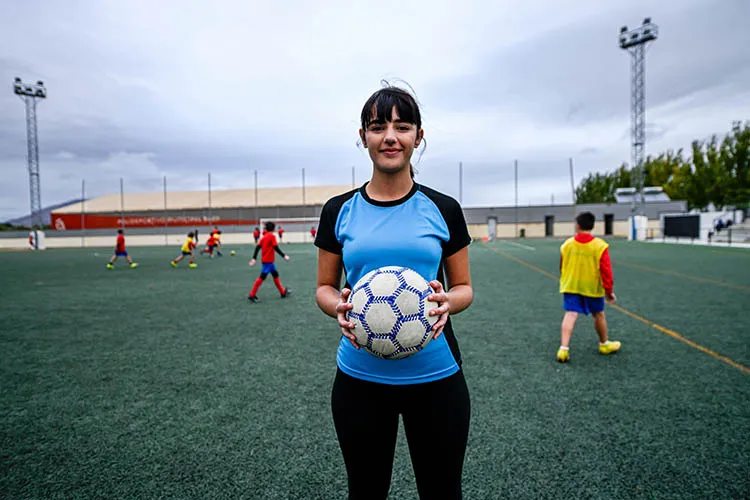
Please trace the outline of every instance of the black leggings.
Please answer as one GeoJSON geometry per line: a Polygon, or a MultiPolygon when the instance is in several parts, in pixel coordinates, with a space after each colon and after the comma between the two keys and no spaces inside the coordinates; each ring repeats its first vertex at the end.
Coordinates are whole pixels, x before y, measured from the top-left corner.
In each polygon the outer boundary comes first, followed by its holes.
{"type": "Polygon", "coordinates": [[[337,370],[332,392],[332,407],[334,423],[347,471],[350,500],[373,499],[386,499],[389,491],[398,427],[399,414],[403,415],[404,427],[420,499],[427,500],[437,499],[446,500],[462,498],[461,479],[470,421],[470,401],[468,389],[462,371],[438,381],[409,385],[384,385],[355,378],[337,370]]]}

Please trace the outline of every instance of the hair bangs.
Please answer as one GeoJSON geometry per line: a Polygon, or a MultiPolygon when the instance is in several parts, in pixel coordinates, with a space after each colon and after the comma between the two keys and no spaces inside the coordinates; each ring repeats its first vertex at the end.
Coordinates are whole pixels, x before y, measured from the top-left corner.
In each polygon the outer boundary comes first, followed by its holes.
{"type": "Polygon", "coordinates": [[[392,122],[394,107],[400,121],[414,124],[418,129],[421,128],[421,116],[418,105],[413,97],[407,91],[394,87],[387,87],[376,92],[370,97],[363,107],[361,115],[361,125],[364,130],[373,122],[392,122]]]}

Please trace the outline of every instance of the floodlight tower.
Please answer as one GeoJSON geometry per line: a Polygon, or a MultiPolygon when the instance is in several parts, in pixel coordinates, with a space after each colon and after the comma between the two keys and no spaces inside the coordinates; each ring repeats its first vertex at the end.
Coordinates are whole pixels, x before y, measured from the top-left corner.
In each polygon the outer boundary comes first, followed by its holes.
{"type": "Polygon", "coordinates": [[[31,223],[32,229],[41,229],[43,224],[41,209],[41,198],[37,130],[36,109],[37,101],[46,98],[46,88],[41,80],[32,85],[23,83],[20,78],[15,78],[13,87],[15,93],[25,102],[26,114],[27,144],[27,154],[30,190],[31,223]]]}
{"type": "Polygon", "coordinates": [[[635,168],[636,178],[636,187],[639,193],[641,214],[645,214],[645,197],[644,193],[645,177],[644,153],[645,147],[645,50],[647,43],[656,40],[658,36],[658,26],[651,22],[651,18],[646,17],[642,25],[629,31],[627,27],[622,25],[618,39],[620,48],[628,51],[632,57],[631,84],[631,110],[632,164],[635,168]]]}

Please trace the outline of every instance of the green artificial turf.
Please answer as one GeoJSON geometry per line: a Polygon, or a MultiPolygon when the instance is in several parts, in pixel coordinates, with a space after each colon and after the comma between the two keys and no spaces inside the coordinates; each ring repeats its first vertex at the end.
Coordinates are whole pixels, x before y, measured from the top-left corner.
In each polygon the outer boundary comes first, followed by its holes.
{"type": "MultiPolygon", "coordinates": [[[[323,499],[346,498],[346,478],[330,414],[330,394],[339,335],[336,321],[323,315],[315,306],[316,251],[312,245],[283,245],[293,261],[277,263],[283,281],[296,294],[281,301],[270,279],[260,288],[261,303],[251,305],[245,297],[260,269],[248,267],[250,248],[237,247],[238,256],[213,259],[198,258],[199,269],[170,268],[174,248],[130,248],[140,268],[128,269],[121,260],[112,272],[104,268],[109,250],[82,249],[0,253],[0,498],[196,498],[323,499]]],[[[624,342],[616,356],[600,356],[591,319],[582,317],[573,336],[570,364],[555,363],[562,307],[556,281],[508,256],[557,275],[559,241],[531,241],[473,244],[470,253],[476,300],[470,309],[454,318],[472,401],[472,422],[464,472],[464,498],[745,498],[750,496],[750,374],[617,310],[607,310],[612,338],[624,342]]],[[[612,241],[611,251],[620,306],[744,367],[749,366],[750,251],[612,241]]],[[[416,498],[416,490],[403,434],[399,436],[390,498],[416,498]]],[[[379,428],[362,417],[377,440],[379,428]]]]}

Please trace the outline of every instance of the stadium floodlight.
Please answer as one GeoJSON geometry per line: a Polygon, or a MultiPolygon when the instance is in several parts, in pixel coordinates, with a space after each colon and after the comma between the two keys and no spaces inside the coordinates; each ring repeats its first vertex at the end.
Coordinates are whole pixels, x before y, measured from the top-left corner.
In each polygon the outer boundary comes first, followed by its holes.
{"type": "MultiPolygon", "coordinates": [[[[34,84],[25,84],[20,78],[16,77],[13,84],[13,92],[24,101],[26,110],[27,148],[27,155],[30,193],[31,223],[32,229],[41,229],[43,225],[42,215],[39,164],[39,153],[37,134],[36,105],[38,100],[46,98],[47,92],[41,79],[34,84]]],[[[33,241],[37,242],[39,238],[35,237],[33,241]]]]}
{"type": "Polygon", "coordinates": [[[631,84],[631,126],[632,148],[631,152],[632,162],[636,175],[636,184],[640,193],[640,213],[645,214],[645,199],[643,190],[645,182],[645,167],[644,162],[645,140],[645,52],[646,44],[657,39],[658,35],[658,26],[651,22],[651,18],[647,17],[640,26],[629,31],[626,25],[621,27],[618,39],[620,48],[629,52],[632,57],[631,84]]]}

